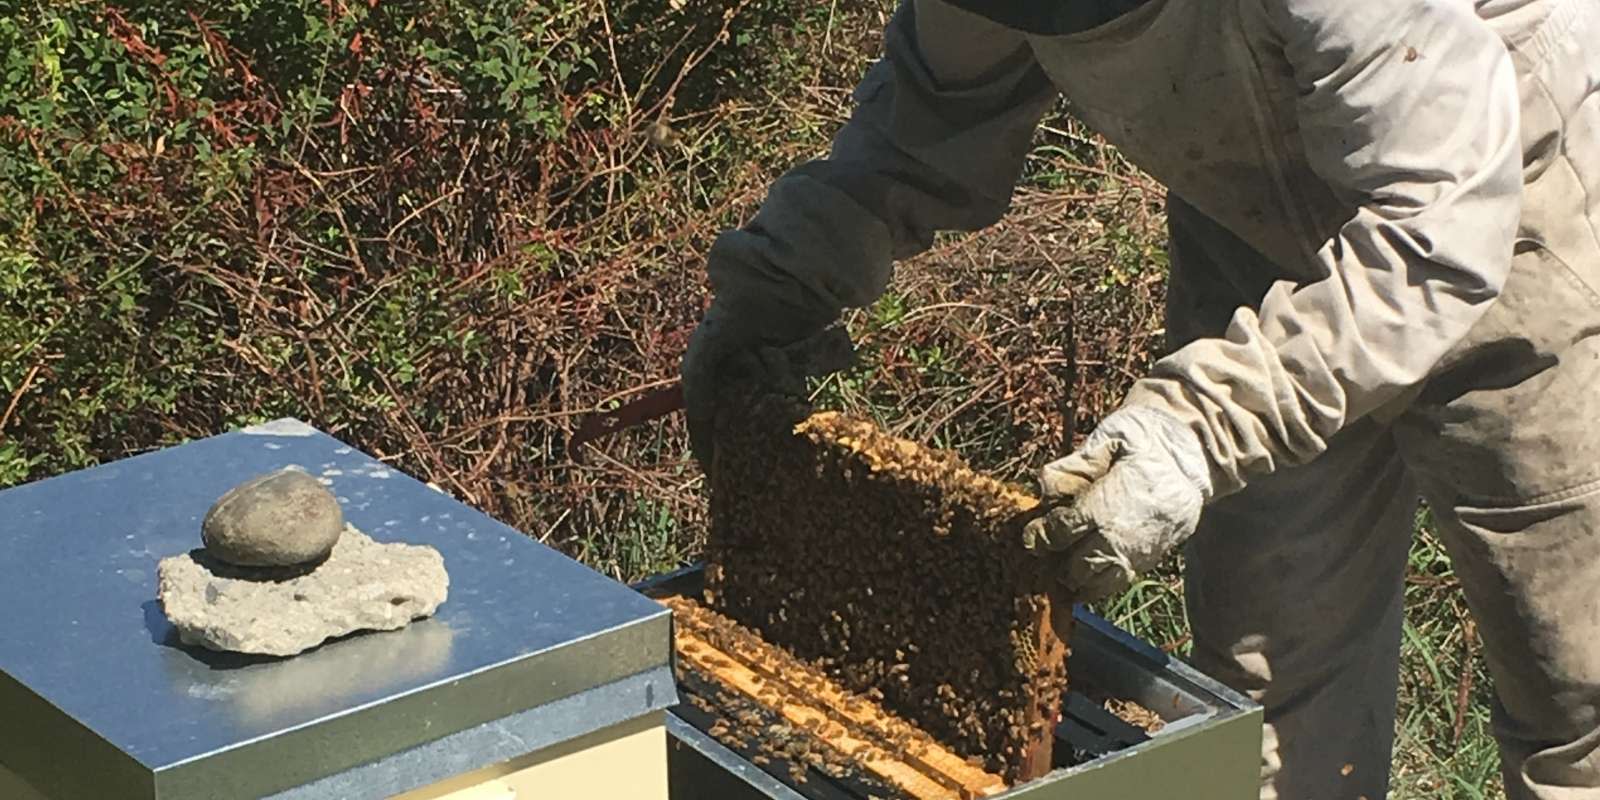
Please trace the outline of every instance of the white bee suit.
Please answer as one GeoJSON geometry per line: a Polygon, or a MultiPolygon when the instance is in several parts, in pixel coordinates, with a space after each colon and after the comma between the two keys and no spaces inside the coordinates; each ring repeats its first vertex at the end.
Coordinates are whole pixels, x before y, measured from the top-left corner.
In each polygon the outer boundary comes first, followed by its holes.
{"type": "Polygon", "coordinates": [[[981,228],[1004,214],[1039,118],[1062,92],[1078,116],[1171,190],[1170,351],[1125,401],[1179,420],[1205,455],[1209,501],[1187,546],[1187,588],[1198,666],[1257,698],[1267,708],[1262,797],[1325,800],[1384,797],[1391,753],[1404,565],[1418,493],[1428,499],[1473,610],[1496,683],[1496,720],[1511,798],[1600,798],[1600,257],[1600,0],[1223,0],[1151,0],[1087,28],[1064,26],[1022,3],[971,3],[984,17],[938,0],[906,0],[887,30],[885,55],[856,90],[857,109],[827,157],[798,167],[775,183],[753,223],[718,239],[708,263],[723,314],[806,330],[882,294],[895,261],[928,247],[933,230],[981,228]]]}

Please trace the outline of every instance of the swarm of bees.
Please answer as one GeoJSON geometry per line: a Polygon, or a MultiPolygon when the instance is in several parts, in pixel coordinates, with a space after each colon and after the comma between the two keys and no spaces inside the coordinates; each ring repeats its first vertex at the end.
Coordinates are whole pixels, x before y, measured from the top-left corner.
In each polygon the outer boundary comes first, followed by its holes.
{"type": "Polygon", "coordinates": [[[1020,548],[1020,528],[1038,503],[1022,489],[978,474],[954,455],[889,436],[869,422],[834,413],[813,413],[793,402],[764,406],[753,400],[746,413],[724,414],[718,422],[706,571],[706,605],[759,633],[762,639],[821,669],[829,678],[914,724],[954,752],[1014,781],[1024,779],[1052,725],[1066,683],[1065,650],[1049,620],[1046,566],[1020,548]]]}

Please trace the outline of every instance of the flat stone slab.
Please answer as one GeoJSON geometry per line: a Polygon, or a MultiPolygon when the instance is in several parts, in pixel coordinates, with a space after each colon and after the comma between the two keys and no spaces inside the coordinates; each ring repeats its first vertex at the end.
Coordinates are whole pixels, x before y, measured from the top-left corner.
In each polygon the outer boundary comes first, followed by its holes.
{"type": "Polygon", "coordinates": [[[364,630],[395,630],[434,613],[448,595],[448,578],[441,555],[430,546],[378,542],[347,524],[330,556],[318,565],[287,567],[240,567],[218,560],[200,549],[163,559],[159,564],[158,599],[183,642],[219,651],[281,656],[294,655],[333,638],[364,630]]]}

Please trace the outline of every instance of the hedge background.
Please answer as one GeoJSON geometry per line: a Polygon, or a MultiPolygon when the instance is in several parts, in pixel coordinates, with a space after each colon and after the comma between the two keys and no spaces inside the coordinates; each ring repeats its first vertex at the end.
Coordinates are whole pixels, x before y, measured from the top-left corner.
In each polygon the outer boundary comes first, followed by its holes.
{"type": "MultiPolygon", "coordinates": [[[[706,299],[701,256],[716,231],[749,216],[773,174],[824,149],[854,79],[874,51],[883,6],[724,1],[679,8],[664,2],[337,2],[238,0],[194,11],[191,2],[25,4],[0,17],[0,318],[1,486],[278,416],[297,415],[625,578],[692,554],[702,507],[678,420],[605,444],[581,467],[563,455],[577,417],[667,381],[706,299]],[[625,542],[649,533],[665,550],[647,556],[625,542]]],[[[1080,348],[1114,361],[1078,377],[1085,395],[1104,400],[1118,389],[1088,379],[1142,368],[1160,276],[1084,287],[1075,268],[1144,270],[1159,195],[1086,137],[1059,128],[1018,214],[1067,211],[1051,223],[954,244],[912,266],[884,304],[851,320],[869,354],[861,371],[830,387],[833,403],[871,409],[890,423],[962,448],[987,466],[1019,473],[1061,447],[1069,361],[1061,348],[1076,293],[1094,294],[1106,328],[1080,348]],[[1082,204],[1042,189],[1091,171],[1082,204]]],[[[1078,403],[1086,425],[1099,405],[1078,403]]]]}

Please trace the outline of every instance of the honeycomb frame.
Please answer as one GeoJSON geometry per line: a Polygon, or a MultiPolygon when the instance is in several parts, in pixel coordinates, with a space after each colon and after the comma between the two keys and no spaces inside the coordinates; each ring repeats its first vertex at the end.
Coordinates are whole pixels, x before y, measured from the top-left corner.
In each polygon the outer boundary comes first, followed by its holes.
{"type": "Polygon", "coordinates": [[[711,528],[706,551],[706,605],[821,669],[834,680],[920,727],[943,745],[1016,783],[1040,776],[1052,767],[1053,728],[1067,682],[1066,661],[1071,604],[1052,597],[1048,565],[1020,547],[1020,530],[1039,505],[1025,490],[979,474],[951,453],[890,436],[869,422],[832,412],[815,413],[795,398],[764,397],[741,414],[725,414],[718,420],[715,462],[711,471],[711,528]]]}

